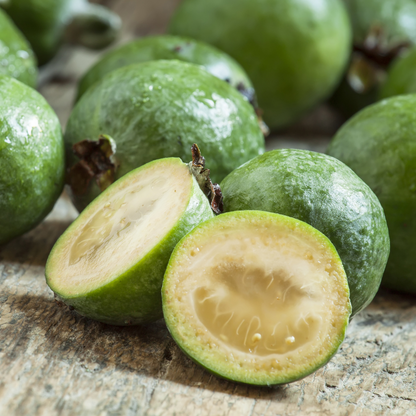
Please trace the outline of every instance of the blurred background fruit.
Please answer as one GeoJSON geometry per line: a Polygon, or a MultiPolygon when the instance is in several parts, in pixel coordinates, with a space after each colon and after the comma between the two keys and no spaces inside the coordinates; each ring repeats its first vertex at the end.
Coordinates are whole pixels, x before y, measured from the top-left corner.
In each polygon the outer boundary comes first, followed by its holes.
{"type": "Polygon", "coordinates": [[[37,79],[36,59],[32,50],[29,44],[19,30],[2,10],[0,10],[0,74],[7,75],[17,79],[33,88],[36,87],[37,79]]]}
{"type": "Polygon", "coordinates": [[[95,49],[106,47],[116,39],[121,26],[121,21],[119,17],[108,9],[100,5],[90,3],[86,0],[4,0],[0,4],[13,20],[31,44],[37,56],[39,65],[43,65],[53,58],[63,41],[67,41],[95,49]]]}
{"type": "Polygon", "coordinates": [[[264,110],[264,119],[271,129],[281,128],[296,121],[299,117],[328,97],[339,81],[348,59],[351,45],[351,31],[347,13],[341,0],[324,0],[317,2],[306,0],[262,0],[258,1],[246,0],[184,0],[179,6],[172,19],[169,30],[172,34],[192,37],[214,45],[236,59],[246,71],[253,83],[257,93],[260,107],[264,110]]]}
{"type": "Polygon", "coordinates": [[[393,61],[410,46],[416,43],[416,2],[412,0],[344,0],[351,20],[353,31],[353,49],[349,67],[343,80],[331,101],[338,108],[342,111],[345,116],[349,117],[366,106],[371,104],[378,100],[380,86],[384,83],[387,71],[393,61]]]}

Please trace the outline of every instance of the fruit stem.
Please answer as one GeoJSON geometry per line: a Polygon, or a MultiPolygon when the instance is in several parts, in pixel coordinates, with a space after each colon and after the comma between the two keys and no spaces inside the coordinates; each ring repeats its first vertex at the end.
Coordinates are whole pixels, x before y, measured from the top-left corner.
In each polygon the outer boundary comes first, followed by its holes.
{"type": "Polygon", "coordinates": [[[220,186],[212,182],[210,178],[210,170],[205,168],[205,158],[203,157],[197,144],[193,144],[191,148],[192,154],[192,161],[188,165],[192,174],[193,174],[197,181],[200,188],[204,193],[210,202],[212,211],[217,215],[223,213],[223,197],[220,186]]]}

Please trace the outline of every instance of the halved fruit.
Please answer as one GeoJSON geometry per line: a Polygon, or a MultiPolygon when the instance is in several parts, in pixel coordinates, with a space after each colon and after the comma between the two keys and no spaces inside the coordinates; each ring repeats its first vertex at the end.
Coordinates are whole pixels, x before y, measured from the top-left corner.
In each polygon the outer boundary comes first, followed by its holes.
{"type": "Polygon", "coordinates": [[[110,324],[129,325],[152,321],[162,317],[161,297],[160,292],[164,273],[171,253],[178,241],[198,224],[214,215],[208,201],[191,171],[197,167],[186,165],[178,158],[168,158],[149,163],[129,173],[113,184],[86,208],[55,244],[46,266],[46,282],[59,298],[85,316],[110,324]]]}
{"type": "Polygon", "coordinates": [[[347,279],[340,259],[332,243],[317,230],[305,223],[282,215],[256,211],[240,211],[221,215],[200,225],[182,239],[173,252],[164,279],[162,290],[163,311],[167,326],[174,339],[187,355],[210,371],[224,378],[255,385],[270,385],[288,383],[304,377],[321,367],[334,355],[344,338],[351,310],[347,279]]]}

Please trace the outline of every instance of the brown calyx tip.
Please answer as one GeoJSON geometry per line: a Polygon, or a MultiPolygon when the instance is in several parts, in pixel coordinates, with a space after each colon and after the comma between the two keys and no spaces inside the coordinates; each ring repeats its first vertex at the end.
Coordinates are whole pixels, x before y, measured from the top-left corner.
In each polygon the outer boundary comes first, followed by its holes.
{"type": "Polygon", "coordinates": [[[193,144],[191,148],[192,156],[192,162],[189,164],[191,172],[196,179],[201,189],[210,201],[211,208],[216,215],[223,213],[223,198],[220,186],[212,182],[210,178],[210,170],[205,168],[205,159],[202,155],[199,148],[196,144],[193,144]]]}
{"type": "Polygon", "coordinates": [[[385,77],[385,72],[393,61],[404,51],[410,47],[410,42],[399,42],[392,45],[389,42],[388,36],[384,28],[377,23],[371,27],[369,32],[363,42],[356,42],[353,46],[353,56],[347,76],[348,83],[354,91],[360,94],[364,94],[380,84],[385,77]]]}
{"type": "Polygon", "coordinates": [[[72,192],[76,195],[81,195],[86,193],[91,182],[94,178],[101,191],[103,191],[115,181],[115,174],[118,167],[115,157],[116,147],[114,140],[110,137],[105,135],[101,135],[98,140],[91,140],[87,139],[79,142],[73,145],[73,153],[81,160],[69,169],[68,168],[66,182],[70,187],[72,192]]]}

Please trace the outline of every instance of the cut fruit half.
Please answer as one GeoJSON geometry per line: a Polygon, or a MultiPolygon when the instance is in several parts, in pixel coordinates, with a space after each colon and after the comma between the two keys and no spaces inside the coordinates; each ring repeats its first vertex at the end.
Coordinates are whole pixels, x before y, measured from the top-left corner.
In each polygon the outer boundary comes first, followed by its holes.
{"type": "Polygon", "coordinates": [[[257,211],[242,211],[221,215],[200,225],[182,239],[173,252],[165,275],[162,290],[163,311],[167,326],[174,339],[187,355],[210,371],[224,378],[255,385],[270,385],[288,383],[304,377],[321,367],[334,355],[344,338],[351,310],[347,280],[341,261],[332,243],[317,230],[303,222],[281,215],[257,211]]]}
{"type": "Polygon", "coordinates": [[[177,158],[169,158],[152,162],[127,174],[112,185],[86,208],[56,243],[49,257],[46,267],[46,282],[59,298],[85,316],[110,324],[128,325],[152,321],[160,318],[162,314],[160,291],[164,274],[171,252],[180,239],[202,221],[214,217],[209,202],[199,187],[190,167],[177,158]]]}

